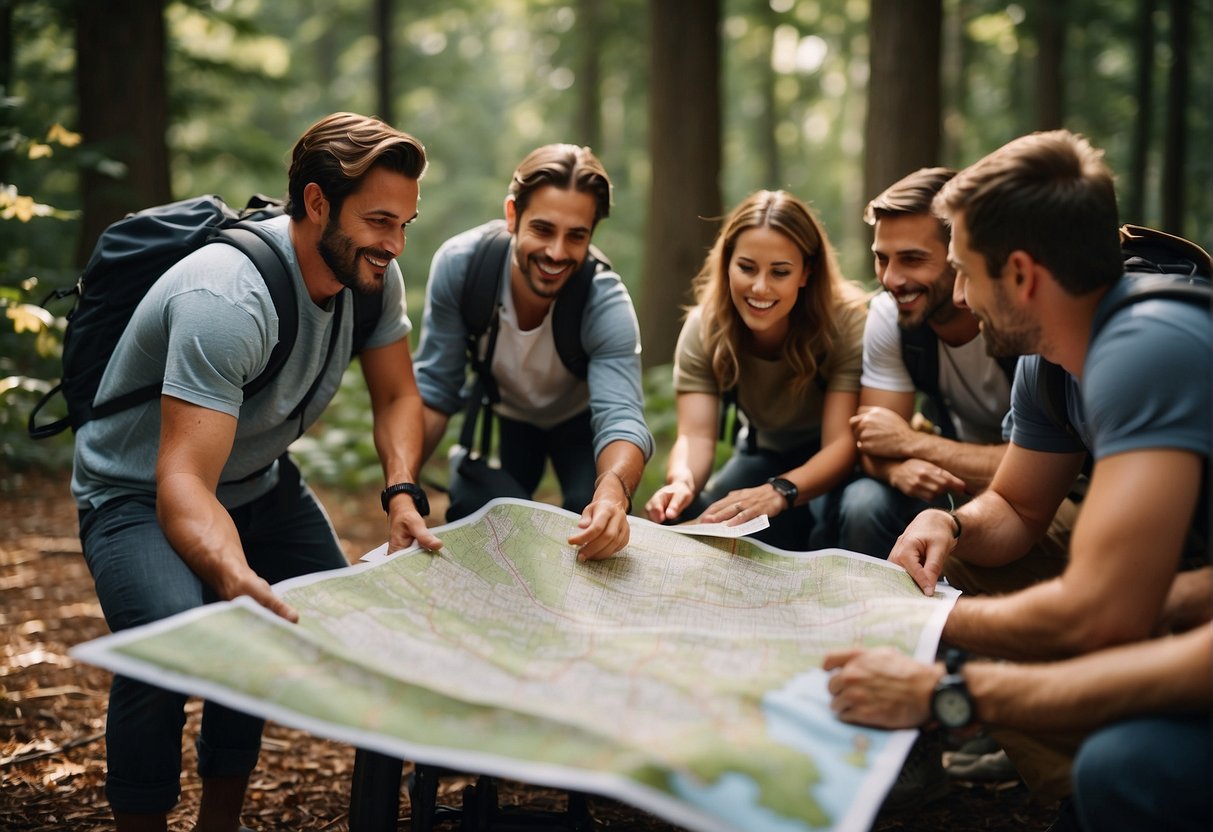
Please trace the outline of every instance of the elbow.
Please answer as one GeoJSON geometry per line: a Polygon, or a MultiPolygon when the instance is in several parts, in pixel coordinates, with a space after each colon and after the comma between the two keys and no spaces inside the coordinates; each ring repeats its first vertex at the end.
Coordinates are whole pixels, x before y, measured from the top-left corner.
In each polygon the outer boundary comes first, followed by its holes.
{"type": "Polygon", "coordinates": [[[1119,645],[1144,640],[1152,635],[1152,621],[1142,616],[1135,616],[1112,604],[1104,604],[1098,609],[1087,610],[1080,620],[1073,620],[1066,646],[1070,655],[1081,655],[1119,645]]]}

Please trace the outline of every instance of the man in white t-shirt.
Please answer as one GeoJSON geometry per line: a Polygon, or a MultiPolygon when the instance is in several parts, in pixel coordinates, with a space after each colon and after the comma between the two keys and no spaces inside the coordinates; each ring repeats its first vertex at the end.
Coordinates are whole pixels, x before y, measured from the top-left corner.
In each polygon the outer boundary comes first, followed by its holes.
{"type": "MultiPolygon", "coordinates": [[[[864,220],[875,227],[873,248],[876,274],[885,291],[873,299],[865,331],[859,413],[851,420],[864,474],[845,489],[840,508],[840,546],[884,558],[909,521],[927,506],[947,506],[982,491],[989,483],[1005,451],[1002,423],[1008,411],[1014,364],[990,357],[976,317],[953,304],[954,271],[947,262],[948,228],[930,212],[931,199],[955,173],[944,168],[923,168],[896,182],[868,204],[864,220]],[[925,430],[912,428],[917,396],[921,395],[930,426],[925,430]]],[[[1047,547],[1051,556],[1032,560],[1028,575],[1010,578],[1015,585],[1030,583],[1059,573],[1064,566],[1064,545],[1047,547]]],[[[1002,585],[967,589],[1002,589],[1002,585]]]]}

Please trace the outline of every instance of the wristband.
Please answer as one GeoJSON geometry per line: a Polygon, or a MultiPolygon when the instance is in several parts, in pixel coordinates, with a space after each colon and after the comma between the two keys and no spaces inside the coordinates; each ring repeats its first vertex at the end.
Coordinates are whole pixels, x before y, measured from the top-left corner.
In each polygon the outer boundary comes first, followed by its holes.
{"type": "Polygon", "coordinates": [[[595,488],[597,488],[605,476],[609,474],[614,476],[618,481],[627,501],[627,513],[630,514],[633,508],[632,497],[632,492],[627,485],[621,475],[612,469],[611,469],[598,476],[595,482],[595,488]]]}

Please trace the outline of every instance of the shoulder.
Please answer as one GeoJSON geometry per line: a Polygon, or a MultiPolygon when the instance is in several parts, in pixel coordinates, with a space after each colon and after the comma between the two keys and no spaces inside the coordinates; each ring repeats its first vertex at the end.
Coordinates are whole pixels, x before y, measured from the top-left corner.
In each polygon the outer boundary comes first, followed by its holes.
{"type": "Polygon", "coordinates": [[[448,238],[439,247],[433,257],[431,271],[431,282],[437,278],[448,280],[455,279],[461,280],[465,277],[473,255],[478,245],[490,232],[499,225],[499,221],[492,220],[448,238]]]}

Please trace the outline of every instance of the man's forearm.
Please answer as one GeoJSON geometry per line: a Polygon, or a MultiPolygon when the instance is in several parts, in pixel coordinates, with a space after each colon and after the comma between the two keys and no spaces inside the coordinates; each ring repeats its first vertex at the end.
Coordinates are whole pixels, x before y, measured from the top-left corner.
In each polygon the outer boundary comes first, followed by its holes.
{"type": "Polygon", "coordinates": [[[975,494],[985,490],[990,483],[1007,448],[1007,444],[989,445],[960,442],[931,434],[916,432],[914,438],[907,447],[906,456],[926,460],[944,469],[965,482],[968,493],[975,494]]]}
{"type": "Polygon", "coordinates": [[[617,440],[608,444],[598,456],[596,461],[597,475],[595,490],[595,499],[602,493],[621,494],[626,502],[630,504],[639,484],[644,468],[644,455],[640,448],[625,440],[617,440]]]}
{"type": "Polygon", "coordinates": [[[978,716],[983,722],[1030,730],[1088,730],[1132,715],[1208,709],[1213,683],[1213,627],[1207,626],[1180,636],[1163,638],[1108,649],[1059,663],[1037,665],[973,662],[965,667],[965,679],[977,705],[978,716]]]}
{"type": "Polygon", "coordinates": [[[424,465],[431,457],[444,436],[449,420],[448,416],[428,406],[422,405],[423,432],[424,436],[420,455],[419,464],[424,465]]]}

